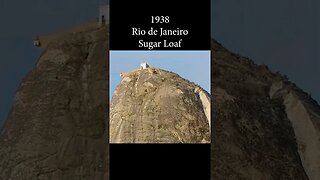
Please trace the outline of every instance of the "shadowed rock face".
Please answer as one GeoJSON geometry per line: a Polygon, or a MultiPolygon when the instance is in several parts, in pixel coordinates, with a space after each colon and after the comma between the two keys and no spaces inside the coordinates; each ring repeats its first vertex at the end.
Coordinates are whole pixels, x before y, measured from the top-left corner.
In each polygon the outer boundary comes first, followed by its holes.
{"type": "Polygon", "coordinates": [[[320,155],[320,148],[319,144],[320,134],[320,109],[318,104],[305,93],[281,75],[270,72],[266,66],[259,66],[254,64],[251,60],[232,53],[223,48],[219,43],[213,40],[212,45],[213,50],[212,54],[213,59],[212,66],[213,79],[212,86],[213,93],[212,98],[214,105],[212,109],[212,128],[213,126],[211,157],[212,167],[211,172],[213,180],[243,180],[254,179],[264,180],[279,179],[302,180],[306,179],[315,180],[319,180],[320,167],[319,163],[320,155]]]}
{"type": "Polygon", "coordinates": [[[95,180],[107,179],[108,169],[108,150],[107,146],[108,138],[108,107],[107,70],[108,66],[107,61],[108,53],[107,32],[107,28],[97,28],[63,35],[63,38],[58,38],[50,43],[41,56],[36,66],[23,80],[17,92],[12,110],[5,126],[1,133],[0,144],[0,179],[24,180],[22,179],[32,180],[36,179],[45,180],[49,179],[56,180],[90,179],[95,180]]]}
{"type": "Polygon", "coordinates": [[[112,99],[110,111],[110,142],[115,143],[201,143],[210,142],[210,135],[209,120],[210,116],[205,114],[210,114],[210,98],[207,93],[203,89],[173,73],[155,68],[149,68],[141,70],[136,70],[126,73],[122,73],[122,81],[115,91],[112,99]]]}

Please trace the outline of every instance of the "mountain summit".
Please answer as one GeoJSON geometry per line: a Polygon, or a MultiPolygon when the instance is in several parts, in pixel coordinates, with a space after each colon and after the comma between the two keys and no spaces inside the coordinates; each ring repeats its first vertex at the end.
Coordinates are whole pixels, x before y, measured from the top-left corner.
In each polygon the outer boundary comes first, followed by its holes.
{"type": "Polygon", "coordinates": [[[207,92],[197,85],[185,79],[174,73],[153,67],[147,67],[120,74],[122,79],[112,98],[110,112],[110,142],[115,143],[205,143],[210,142],[210,96],[207,92]]]}

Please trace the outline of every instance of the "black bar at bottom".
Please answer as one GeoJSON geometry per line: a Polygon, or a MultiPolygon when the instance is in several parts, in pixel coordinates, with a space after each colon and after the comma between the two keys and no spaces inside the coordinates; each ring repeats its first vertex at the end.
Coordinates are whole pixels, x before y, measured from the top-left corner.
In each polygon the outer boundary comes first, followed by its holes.
{"type": "Polygon", "coordinates": [[[131,179],[144,180],[153,180],[157,179],[168,180],[172,179],[181,180],[195,179],[200,180],[210,180],[210,144],[110,144],[110,180],[124,180],[129,178],[131,179]]]}

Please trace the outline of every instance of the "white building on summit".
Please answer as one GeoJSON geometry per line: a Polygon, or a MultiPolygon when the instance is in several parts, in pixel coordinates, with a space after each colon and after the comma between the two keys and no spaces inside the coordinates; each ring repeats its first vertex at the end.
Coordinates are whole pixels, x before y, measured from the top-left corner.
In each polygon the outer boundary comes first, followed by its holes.
{"type": "Polygon", "coordinates": [[[145,62],[144,62],[140,64],[140,70],[145,69],[149,67],[151,67],[145,62]]]}

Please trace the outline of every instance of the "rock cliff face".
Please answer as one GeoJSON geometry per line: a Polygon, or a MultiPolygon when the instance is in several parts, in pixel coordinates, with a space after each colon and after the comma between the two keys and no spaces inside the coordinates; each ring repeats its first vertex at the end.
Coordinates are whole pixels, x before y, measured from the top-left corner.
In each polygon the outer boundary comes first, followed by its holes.
{"type": "Polygon", "coordinates": [[[17,92],[12,110],[1,134],[0,143],[0,179],[7,180],[32,180],[36,179],[43,180],[72,180],[87,179],[98,180],[107,179],[108,171],[108,150],[107,146],[108,138],[108,115],[107,62],[108,53],[107,28],[83,29],[78,32],[64,34],[52,41],[47,45],[36,66],[23,80],[17,92]]]}
{"type": "MultiPolygon", "coordinates": [[[[292,180],[320,180],[320,107],[311,97],[279,74],[273,73],[265,66],[257,66],[250,60],[225,50],[219,43],[212,41],[212,92],[211,99],[213,103],[212,112],[210,113],[210,99],[207,93],[194,84],[185,80],[173,73],[158,69],[150,68],[140,71],[123,74],[123,79],[114,96],[111,107],[111,127],[121,127],[111,129],[111,142],[207,142],[210,138],[208,127],[211,113],[211,143],[211,177],[215,180],[275,180],[279,179],[292,180]],[[164,122],[156,121],[160,117],[164,122]],[[171,118],[172,114],[179,118],[171,118]],[[131,123],[132,119],[139,123],[131,123]]],[[[64,34],[60,37],[48,43],[36,66],[23,80],[17,92],[12,110],[0,136],[0,179],[9,180],[65,180],[82,179],[99,180],[108,179],[108,151],[107,144],[109,137],[109,116],[107,80],[108,56],[107,28],[92,29],[64,34]]]]}
{"type": "Polygon", "coordinates": [[[267,67],[255,65],[251,60],[232,53],[227,50],[214,40],[211,47],[213,48],[212,55],[213,59],[212,66],[213,77],[212,78],[212,100],[214,105],[212,109],[212,125],[213,129],[212,138],[212,153],[211,158],[212,166],[211,173],[214,180],[224,179],[233,180],[240,180],[257,179],[261,180],[280,179],[301,180],[305,179],[316,180],[320,178],[320,144],[320,107],[314,100],[300,89],[290,82],[282,75],[269,71],[267,67]]]}
{"type": "Polygon", "coordinates": [[[122,81],[115,91],[112,100],[110,110],[110,142],[113,143],[206,143],[210,142],[210,98],[207,92],[193,83],[188,81],[173,73],[163,70],[155,68],[146,68],[148,69],[136,70],[126,73],[122,73],[122,81]]]}

